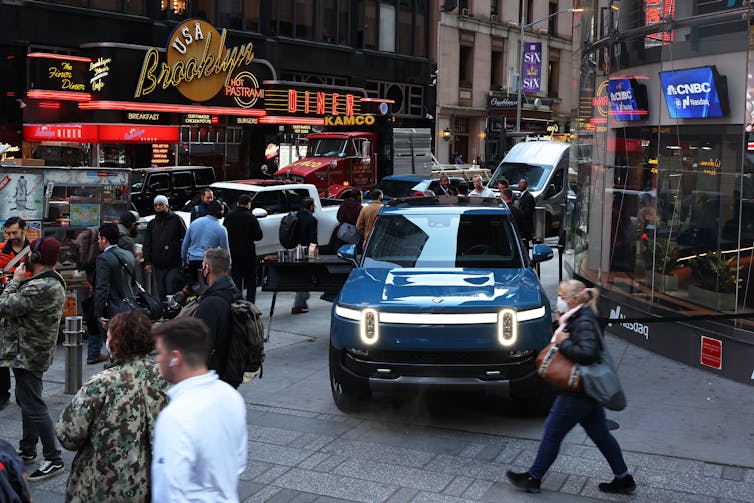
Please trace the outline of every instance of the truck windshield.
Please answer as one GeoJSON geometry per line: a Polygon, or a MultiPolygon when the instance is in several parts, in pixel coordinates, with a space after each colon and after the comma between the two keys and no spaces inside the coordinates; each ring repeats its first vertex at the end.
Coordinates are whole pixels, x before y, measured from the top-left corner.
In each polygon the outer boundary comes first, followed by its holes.
{"type": "Polygon", "coordinates": [[[522,268],[522,261],[515,232],[507,216],[500,213],[465,213],[461,214],[434,214],[382,215],[377,220],[364,257],[363,268],[423,267],[496,268],[522,268]]]}
{"type": "Polygon", "coordinates": [[[313,157],[345,157],[347,141],[343,139],[333,138],[318,138],[311,140],[314,144],[310,146],[309,155],[313,157]]]}
{"type": "Polygon", "coordinates": [[[515,188],[519,180],[524,179],[527,181],[530,190],[541,190],[547,181],[548,176],[551,169],[541,166],[518,163],[504,163],[499,165],[490,179],[488,186],[496,188],[499,179],[504,178],[508,181],[512,188],[515,188]]]}

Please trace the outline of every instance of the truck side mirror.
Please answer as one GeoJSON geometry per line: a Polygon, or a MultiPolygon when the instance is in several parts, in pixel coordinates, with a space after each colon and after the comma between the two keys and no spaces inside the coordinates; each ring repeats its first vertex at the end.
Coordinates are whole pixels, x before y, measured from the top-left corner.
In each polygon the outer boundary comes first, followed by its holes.
{"type": "Polygon", "coordinates": [[[361,144],[361,150],[360,157],[366,161],[366,159],[370,159],[371,161],[371,142],[368,140],[364,140],[361,144]]]}
{"type": "Polygon", "coordinates": [[[548,187],[544,197],[544,199],[548,199],[556,195],[557,191],[557,190],[554,184],[550,184],[548,187]]]}

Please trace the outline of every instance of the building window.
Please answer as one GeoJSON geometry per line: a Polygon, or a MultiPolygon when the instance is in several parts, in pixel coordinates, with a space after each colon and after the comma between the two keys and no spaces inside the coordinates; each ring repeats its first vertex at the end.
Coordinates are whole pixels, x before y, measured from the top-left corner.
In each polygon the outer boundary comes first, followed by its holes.
{"type": "Polygon", "coordinates": [[[364,7],[364,16],[361,28],[363,35],[363,47],[370,49],[378,49],[378,9],[376,0],[367,0],[364,7]]]}
{"type": "Polygon", "coordinates": [[[222,28],[241,29],[242,27],[241,20],[242,22],[241,13],[241,0],[226,0],[217,3],[218,10],[217,21],[217,26],[222,28]]]}
{"type": "Polygon", "coordinates": [[[490,3],[490,14],[496,16],[500,15],[499,14],[499,0],[491,0],[490,3]]]}
{"type": "Polygon", "coordinates": [[[333,44],[335,43],[337,35],[337,25],[336,0],[319,0],[317,9],[318,31],[317,40],[333,44]]]}
{"type": "Polygon", "coordinates": [[[396,15],[394,5],[384,3],[380,3],[379,8],[379,50],[387,52],[395,52],[395,37],[396,15]]]}
{"type": "Polygon", "coordinates": [[[490,89],[495,90],[502,90],[503,57],[503,51],[493,50],[491,54],[490,75],[490,89]]]}
{"type": "Polygon", "coordinates": [[[426,57],[426,21],[425,12],[427,12],[427,5],[425,0],[416,0],[416,22],[413,30],[415,38],[415,47],[414,56],[426,57]]]}
{"type": "Polygon", "coordinates": [[[473,63],[473,47],[468,45],[461,45],[459,51],[459,87],[472,88],[473,63]]]}
{"type": "Polygon", "coordinates": [[[186,12],[186,0],[161,0],[161,4],[162,14],[164,19],[172,19],[179,18],[185,16],[186,12]]]}
{"type": "Polygon", "coordinates": [[[350,22],[351,16],[350,3],[346,0],[338,0],[338,33],[337,40],[340,45],[348,45],[350,40],[350,22]]]}
{"type": "Polygon", "coordinates": [[[398,30],[397,34],[398,42],[397,53],[409,55],[413,54],[413,41],[414,35],[412,17],[412,11],[407,0],[401,0],[399,5],[398,18],[398,30]]]}
{"type": "Polygon", "coordinates": [[[273,8],[273,34],[288,36],[294,36],[293,26],[294,28],[294,13],[292,0],[285,0],[277,3],[273,8]]]}
{"type": "Polygon", "coordinates": [[[121,0],[93,0],[90,6],[94,9],[109,11],[114,12],[122,12],[122,4],[121,0]]]}
{"type": "Polygon", "coordinates": [[[559,61],[555,60],[550,60],[548,64],[548,96],[553,97],[558,97],[559,81],[559,61]]]}
{"type": "Polygon", "coordinates": [[[133,15],[144,15],[144,0],[125,0],[125,13],[133,15]]]}
{"type": "Polygon", "coordinates": [[[470,11],[469,5],[469,1],[467,0],[459,0],[458,5],[458,13],[461,14],[464,10],[469,11],[470,11]]]}
{"type": "Polygon", "coordinates": [[[548,22],[548,34],[552,36],[557,36],[557,22],[558,16],[554,14],[558,12],[558,2],[549,2],[549,10],[548,14],[551,16],[548,22]]]}
{"type": "Polygon", "coordinates": [[[246,30],[259,31],[259,0],[244,0],[244,15],[245,21],[244,26],[246,30]]]}
{"type": "Polygon", "coordinates": [[[526,0],[526,24],[529,24],[533,22],[534,18],[533,9],[534,11],[534,4],[533,0],[526,0]]]}
{"type": "Polygon", "coordinates": [[[310,1],[306,0],[296,0],[295,5],[295,37],[312,40],[313,36],[313,7],[310,1]]]}

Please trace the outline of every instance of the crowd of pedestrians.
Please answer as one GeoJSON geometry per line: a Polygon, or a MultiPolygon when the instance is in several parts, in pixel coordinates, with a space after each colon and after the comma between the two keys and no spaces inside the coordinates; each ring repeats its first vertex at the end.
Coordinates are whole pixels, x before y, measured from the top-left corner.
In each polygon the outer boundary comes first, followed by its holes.
{"type": "MultiPolygon", "coordinates": [[[[90,232],[96,241],[91,266],[84,267],[93,289],[88,305],[88,363],[110,362],[79,389],[54,426],[43,397],[42,376],[53,360],[65,296],[65,281],[54,269],[60,254],[60,244],[53,238],[26,240],[24,220],[10,217],[5,224],[7,240],[0,245],[0,269],[18,254],[29,253],[25,260],[7,270],[13,277],[0,296],[0,410],[10,400],[10,369],[16,378],[15,398],[22,411],[23,435],[16,453],[24,464],[37,461],[37,443],[42,443],[42,462],[27,478],[36,482],[65,471],[57,441],[76,454],[67,480],[66,501],[237,501],[238,477],[246,468],[248,439],[245,402],[236,390],[243,379],[226,371],[231,325],[231,303],[244,296],[253,303],[256,297],[257,260],[254,242],[263,239],[250,196],[242,195],[221,225],[224,208],[207,188],[193,209],[188,229],[163,196],[154,198],[155,218],[147,225],[143,253],[144,270],[154,276],[157,298],[164,300],[186,286],[202,285],[193,304],[185,308],[177,318],[154,326],[144,312],[131,310],[123,301],[132,297],[137,259],[131,237],[135,236],[135,219],[125,214],[120,223],[105,223],[90,232]]],[[[627,492],[633,485],[614,439],[604,431],[604,412],[579,397],[560,396],[548,420],[540,453],[528,472],[507,474],[515,485],[534,491],[557,453],[559,442],[575,422],[581,421],[606,455],[617,478],[604,489],[627,492]]],[[[363,251],[383,203],[383,193],[376,188],[368,194],[370,202],[363,206],[360,190],[350,190],[337,212],[339,244],[353,244],[363,251]]],[[[499,191],[525,241],[532,238],[534,202],[524,179],[519,182],[517,199],[504,179],[499,191]]],[[[297,213],[296,245],[307,246],[318,243],[314,201],[306,197],[297,213]]],[[[561,286],[570,310],[582,309],[587,300],[561,286]]],[[[291,314],[308,313],[308,292],[297,292],[291,314]]],[[[465,187],[451,188],[447,175],[440,178],[439,195],[465,194],[465,187]]],[[[476,174],[470,196],[493,197],[476,174]]],[[[571,334],[574,345],[582,340],[571,334]]]]}

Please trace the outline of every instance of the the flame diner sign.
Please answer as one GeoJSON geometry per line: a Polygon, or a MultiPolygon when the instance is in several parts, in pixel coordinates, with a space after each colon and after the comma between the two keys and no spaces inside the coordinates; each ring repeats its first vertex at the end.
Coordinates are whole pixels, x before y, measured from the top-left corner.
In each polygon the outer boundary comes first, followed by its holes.
{"type": "Polygon", "coordinates": [[[174,87],[186,98],[195,102],[207,101],[224,89],[243,94],[242,98],[246,107],[251,100],[256,101],[245,89],[250,87],[238,77],[234,80],[230,78],[240,66],[248,65],[254,59],[253,42],[230,48],[225,48],[226,32],[224,28],[220,34],[210,23],[197,19],[190,19],[177,26],[169,38],[167,49],[167,62],[160,62],[158,49],[154,48],[148,50],[144,58],[140,74],[133,98],[145,97],[159,88],[166,89],[174,87]]]}

